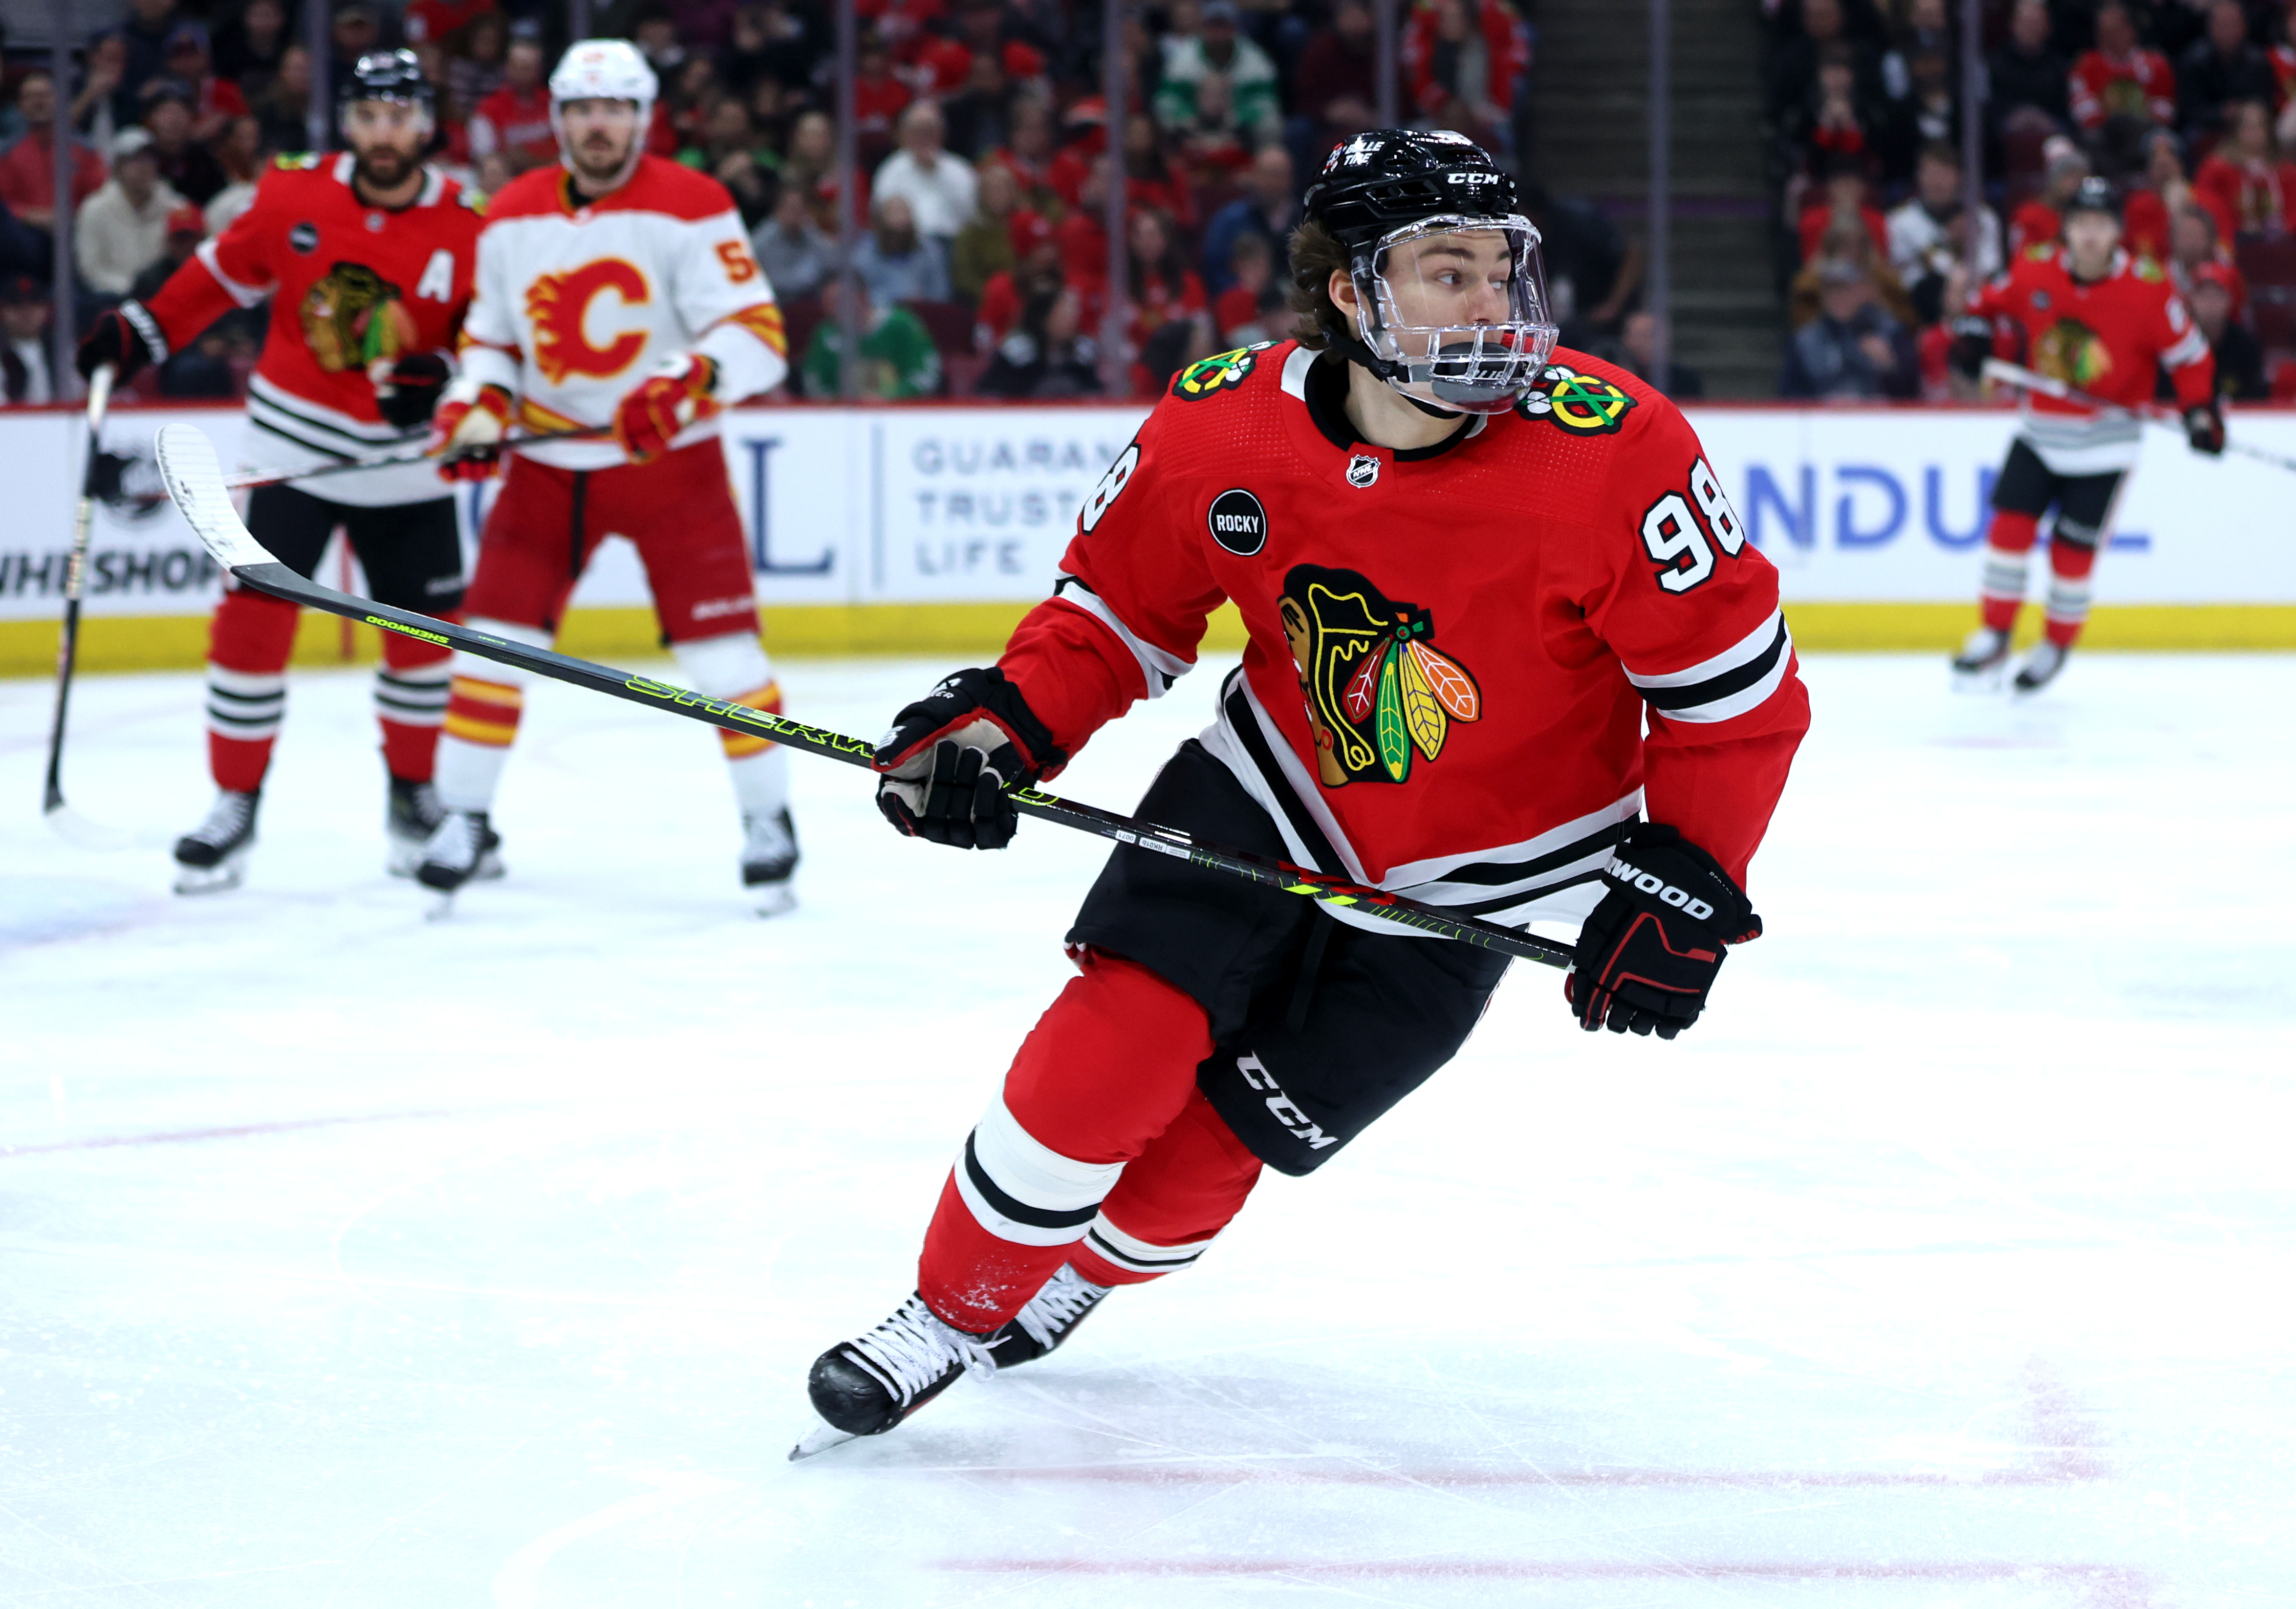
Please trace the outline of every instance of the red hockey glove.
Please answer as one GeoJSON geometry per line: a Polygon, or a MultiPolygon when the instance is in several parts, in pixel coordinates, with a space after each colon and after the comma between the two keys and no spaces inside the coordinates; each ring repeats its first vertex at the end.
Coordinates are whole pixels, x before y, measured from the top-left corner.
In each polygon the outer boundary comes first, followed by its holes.
{"type": "Polygon", "coordinates": [[[2222,415],[2214,402],[2192,406],[2185,411],[2183,420],[2192,451],[2209,456],[2220,456],[2225,449],[2226,436],[2222,415]]]}
{"type": "Polygon", "coordinates": [[[1564,992],[1582,1028],[1672,1038],[1696,1021],[1729,946],[1758,937],[1763,929],[1746,898],[1719,865],[1669,826],[1644,823],[1628,833],[1603,877],[1611,888],[1583,926],[1564,992]]]}
{"type": "Polygon", "coordinates": [[[152,361],[160,341],[157,324],[139,304],[130,300],[100,314],[76,349],[75,368],[83,380],[91,380],[97,368],[108,364],[113,367],[115,383],[124,385],[152,361]]]}
{"type": "Polygon", "coordinates": [[[404,354],[390,364],[379,364],[373,371],[378,407],[385,422],[402,431],[414,431],[430,423],[451,377],[451,365],[440,353],[427,351],[404,354]]]}
{"type": "Polygon", "coordinates": [[[431,431],[425,448],[426,455],[440,459],[439,472],[446,480],[483,480],[494,474],[510,418],[511,397],[504,389],[492,384],[481,386],[474,399],[449,398],[439,403],[431,419],[431,431]]]}
{"type": "Polygon", "coordinates": [[[964,669],[945,679],[926,698],[903,708],[876,751],[875,765],[882,774],[876,799],[882,812],[903,833],[963,849],[1002,849],[1017,829],[1018,812],[1004,788],[1031,784],[1059,769],[1068,758],[1000,669],[964,669]]]}
{"type": "Polygon", "coordinates": [[[645,463],[668,450],[672,439],[683,431],[722,410],[713,393],[718,366],[709,358],[690,353],[672,359],[624,398],[614,421],[614,437],[634,463],[645,463]]]}

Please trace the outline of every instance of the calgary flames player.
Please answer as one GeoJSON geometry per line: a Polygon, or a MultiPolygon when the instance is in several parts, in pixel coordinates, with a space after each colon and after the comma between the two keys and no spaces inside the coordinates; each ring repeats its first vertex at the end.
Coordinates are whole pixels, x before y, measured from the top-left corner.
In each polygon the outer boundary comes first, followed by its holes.
{"type": "MultiPolygon", "coordinates": [[[[1054,776],[1098,727],[1190,670],[1209,612],[1232,599],[1250,631],[1244,662],[1219,688],[1216,723],[1166,764],[1140,812],[1208,839],[1512,925],[1545,916],[1582,923],[1565,998],[1581,1028],[1673,1037],[1697,1021],[1727,948],[1761,931],[1742,886],[1808,718],[1772,569],[1746,536],[1689,425],[1665,398],[1614,366],[1554,349],[1534,229],[1487,153],[1456,133],[1370,131],[1331,153],[1292,242],[1298,337],[1189,365],[1086,502],[1054,596],[1023,620],[996,668],[959,671],[899,713],[879,754],[881,809],[901,832],[962,848],[1001,847],[1018,819],[1003,786],[1054,776]]],[[[797,1451],[888,1430],[958,1376],[1042,1356],[1110,1292],[1194,1263],[1267,1168],[1299,1176],[1317,1167],[1456,1054],[1501,976],[1505,958],[1124,848],[1114,852],[1067,938],[1080,970],[1029,1037],[951,1172],[925,1237],[915,1293],[882,1324],[818,1359],[808,1388],[824,1421],[797,1451]]]]}
{"type": "MultiPolygon", "coordinates": [[[[617,532],[632,540],[645,568],[662,632],[688,685],[710,695],[777,712],[781,698],[760,640],[752,577],[714,417],[725,405],[770,388],[787,372],[782,315],[751,253],[731,194],[715,180],[642,151],[657,80],[639,53],[624,40],[589,40],[570,46],[549,82],[563,167],[529,171],[493,198],[456,378],[435,420],[434,449],[483,447],[500,439],[513,419],[544,432],[596,427],[599,438],[525,448],[510,464],[488,519],[467,603],[472,626],[534,645],[552,642],[570,594],[600,541],[617,532]]],[[[438,782],[447,813],[416,873],[422,882],[449,894],[495,862],[498,841],[488,812],[520,719],[524,679],[492,661],[456,658],[438,782]]],[[[789,908],[797,849],[786,802],[785,755],[760,740],[721,734],[744,827],[741,874],[767,915],[789,908]]]]}
{"type": "Polygon", "coordinates": [[[2028,561],[2042,517],[2054,505],[2045,634],[2018,669],[2013,685],[2019,693],[2038,692],[2059,673],[2087,619],[2095,559],[2111,533],[2120,489],[2139,453],[2143,408],[2152,403],[2160,369],[2171,377],[2192,450],[2215,456],[2225,449],[2225,426],[2214,398],[2214,360],[2206,339],[2160,267],[2121,250],[2119,204],[2106,180],[2086,179],[2063,211],[2062,242],[2036,245],[1972,298],[1969,313],[1956,327],[1955,360],[1973,377],[2004,327],[2021,337],[2030,368],[2128,411],[2109,413],[2033,392],[2025,397],[2021,426],[1996,485],[1980,590],[1981,623],[1952,661],[1957,682],[1968,689],[1998,685],[2026,590],[2028,561]]]}
{"type": "MultiPolygon", "coordinates": [[[[346,80],[338,119],[347,153],[282,156],[262,180],[252,205],[175,273],[146,307],[131,300],[100,316],[77,354],[83,376],[109,363],[122,380],[184,346],[230,308],[271,302],[267,339],[250,382],[244,461],[294,470],[319,469],[419,442],[451,372],[448,356],[472,290],[480,201],[421,160],[433,133],[432,92],[414,56],[402,50],[362,56],[346,80]]],[[[245,511],[251,533],[284,563],[310,577],[336,527],[342,527],[378,602],[453,619],[463,596],[463,562],[455,510],[428,465],[417,460],[401,467],[332,475],[308,490],[281,483],[254,488],[245,511]]],[[[179,892],[234,887],[254,841],[259,796],[285,704],[285,676],[299,612],[295,605],[236,588],[227,590],[211,621],[207,695],[209,764],[220,794],[208,818],[176,843],[179,892]]],[[[447,651],[384,632],[373,694],[388,777],[389,869],[407,874],[441,817],[430,779],[447,695],[447,651]]]]}

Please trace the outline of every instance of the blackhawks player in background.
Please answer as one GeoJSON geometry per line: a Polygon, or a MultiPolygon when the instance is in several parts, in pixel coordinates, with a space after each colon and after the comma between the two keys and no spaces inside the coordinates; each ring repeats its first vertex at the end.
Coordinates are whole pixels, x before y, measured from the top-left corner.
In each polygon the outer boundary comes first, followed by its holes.
{"type": "MultiPolygon", "coordinates": [[[[879,754],[881,809],[902,832],[961,848],[1002,847],[1017,822],[1002,786],[1054,777],[1097,728],[1191,670],[1209,612],[1232,599],[1250,630],[1244,664],[1218,689],[1215,725],[1177,751],[1145,795],[1141,814],[1217,841],[1511,925],[1543,916],[1582,924],[1564,1000],[1581,1028],[1673,1037],[1698,1020],[1728,948],[1761,932],[1742,886],[1808,717],[1770,564],[1751,546],[1693,432],[1671,404],[1620,369],[1554,348],[1534,230],[1517,212],[1513,183],[1461,135],[1382,130],[1355,138],[1328,159],[1292,244],[1300,337],[1190,365],[1086,502],[1054,596],[1023,620],[995,668],[959,671],[899,713],[879,754]]],[[[889,1429],[963,1374],[1029,1360],[1056,1346],[1108,1293],[1193,1264],[1239,1209],[1263,1170],[1312,1171],[1454,1056],[1481,1014],[1506,959],[1126,848],[1115,851],[1067,937],[1080,970],[1029,1037],[947,1179],[925,1237],[915,1293],[886,1321],[817,1359],[808,1389],[824,1422],[798,1450],[889,1429]]]]}
{"type": "MultiPolygon", "coordinates": [[[[246,211],[180,267],[145,307],[131,300],[100,316],[77,353],[83,377],[108,363],[122,381],[182,348],[232,308],[272,304],[263,356],[251,378],[242,461],[268,467],[316,469],[420,443],[451,371],[448,357],[470,295],[480,218],[478,200],[421,160],[433,133],[432,91],[414,55],[403,51],[362,56],[345,80],[338,118],[345,154],[281,156],[246,211]]],[[[245,512],[251,533],[286,565],[311,577],[335,528],[343,528],[377,602],[452,620],[463,601],[463,562],[455,510],[428,466],[420,464],[330,476],[308,491],[288,482],[254,488],[245,512]]],[[[298,606],[229,586],[211,620],[206,702],[210,770],[220,792],[208,817],[176,843],[179,892],[236,886],[255,839],[259,796],[283,716],[298,606]]],[[[390,870],[408,874],[442,817],[431,787],[435,751],[447,700],[447,650],[386,632],[373,691],[389,788],[386,818],[390,870]]]]}
{"type": "Polygon", "coordinates": [[[2225,426],[2215,399],[2214,360],[2206,339],[2161,267],[2122,250],[2118,201],[2106,180],[2085,180],[2063,211],[2062,242],[2030,247],[2010,268],[1979,291],[1956,331],[1956,360],[1973,377],[1992,350],[1997,328],[2014,329],[2034,370],[2129,411],[2111,413],[2028,392],[2021,424],[1994,490],[1980,597],[1981,622],[1952,663],[1964,686],[1998,685],[2026,590],[2028,561],[2042,517],[2054,507],[2044,634],[2018,670],[2013,685],[2021,693],[2038,692],[2060,673],[2089,612],[2093,568],[2112,531],[2121,488],[2139,454],[2143,409],[2152,402],[2161,369],[2171,380],[2193,451],[2217,456],[2225,448],[2225,426]]]}
{"type": "MultiPolygon", "coordinates": [[[[527,172],[492,198],[457,376],[437,415],[434,450],[483,448],[500,440],[513,420],[541,432],[593,429],[599,438],[528,447],[512,459],[488,518],[466,603],[472,625],[504,638],[545,647],[554,640],[569,596],[598,545],[611,534],[628,538],[644,565],[661,630],[689,685],[712,696],[778,712],[781,697],[761,642],[750,562],[719,441],[719,410],[778,383],[787,369],[782,315],[750,248],[731,194],[716,180],[642,151],[657,83],[643,56],[624,40],[589,40],[571,45],[551,77],[552,113],[564,165],[527,172]]],[[[520,721],[526,677],[506,666],[456,656],[438,782],[447,813],[415,874],[444,893],[499,867],[490,803],[520,721]]],[[[744,828],[740,873],[765,915],[789,908],[797,849],[786,800],[786,755],[759,738],[721,733],[744,828]]]]}

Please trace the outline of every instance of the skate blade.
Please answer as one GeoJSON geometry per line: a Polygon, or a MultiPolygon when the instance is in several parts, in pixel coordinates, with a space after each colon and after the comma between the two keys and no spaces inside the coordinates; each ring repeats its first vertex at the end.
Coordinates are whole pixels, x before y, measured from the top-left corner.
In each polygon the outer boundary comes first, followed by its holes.
{"type": "Polygon", "coordinates": [[[172,891],[179,895],[196,895],[226,891],[241,885],[244,875],[244,857],[234,856],[211,867],[179,866],[172,891]]]}
{"type": "Polygon", "coordinates": [[[422,858],[426,845],[424,841],[394,841],[390,844],[387,854],[386,871],[390,876],[412,879],[422,858]]]}
{"type": "Polygon", "coordinates": [[[2005,666],[1994,666],[1981,670],[1967,671],[1955,669],[1951,672],[1953,690],[1959,694],[1979,696],[1997,694],[2002,690],[2005,666]]]}
{"type": "Polygon", "coordinates": [[[433,891],[422,915],[426,923],[439,923],[448,920],[454,915],[455,897],[454,891],[433,891]]]}
{"type": "Polygon", "coordinates": [[[794,911],[798,904],[792,889],[785,883],[762,885],[750,891],[754,909],[759,917],[768,919],[794,911]]]}
{"type": "Polygon", "coordinates": [[[837,1446],[857,1438],[850,1433],[838,1430],[824,1422],[818,1422],[792,1448],[788,1456],[789,1461],[794,1462],[811,1457],[837,1446]]]}

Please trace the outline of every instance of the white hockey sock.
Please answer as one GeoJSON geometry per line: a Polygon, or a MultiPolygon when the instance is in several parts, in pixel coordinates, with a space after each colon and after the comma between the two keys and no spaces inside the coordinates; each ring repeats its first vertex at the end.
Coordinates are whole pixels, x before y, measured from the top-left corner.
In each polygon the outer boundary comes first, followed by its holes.
{"type": "Polygon", "coordinates": [[[509,746],[474,743],[449,733],[440,737],[435,765],[434,781],[439,801],[449,809],[479,812],[488,810],[510,751],[509,746]]]}
{"type": "Polygon", "coordinates": [[[769,817],[787,806],[787,751],[777,746],[770,746],[759,751],[736,758],[729,756],[728,766],[740,813],[743,817],[769,817]]]}

